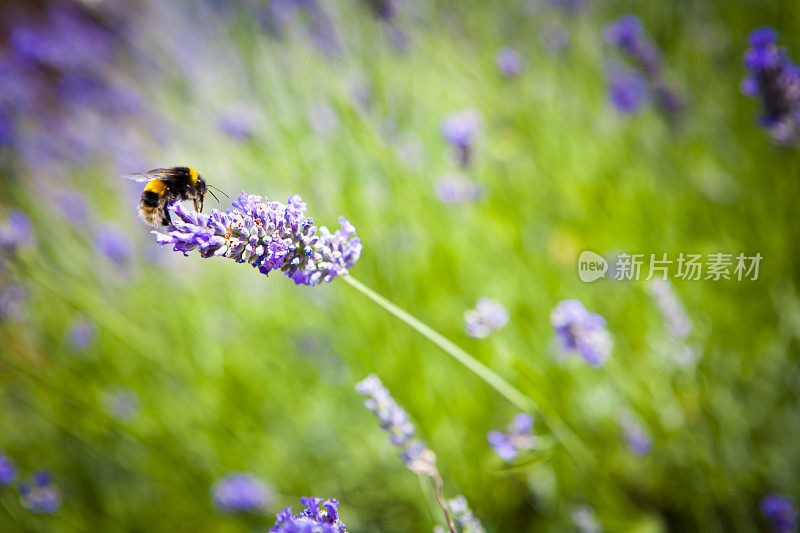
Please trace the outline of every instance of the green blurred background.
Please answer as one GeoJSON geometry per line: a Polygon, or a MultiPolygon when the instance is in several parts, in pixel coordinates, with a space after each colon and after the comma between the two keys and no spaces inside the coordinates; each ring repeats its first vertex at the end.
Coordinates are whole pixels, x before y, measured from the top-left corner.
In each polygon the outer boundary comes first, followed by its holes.
{"type": "MultiPolygon", "coordinates": [[[[0,531],[266,531],[277,511],[307,495],[338,498],[349,531],[428,531],[441,522],[430,488],[405,468],[352,386],[374,371],[408,412],[438,460],[448,498],[463,493],[489,532],[574,530],[571,511],[588,504],[606,531],[753,531],[767,529],[758,504],[767,493],[800,494],[800,399],[797,200],[800,152],[775,146],[758,123],[758,103],[739,92],[748,32],[763,24],[777,28],[783,44],[800,55],[800,5],[792,1],[591,2],[575,12],[547,2],[403,1],[390,21],[380,18],[366,1],[298,2],[289,18],[276,13],[276,2],[3,2],[2,54],[9,57],[15,28],[46,23],[55,4],[102,29],[99,37],[80,31],[99,64],[81,67],[136,103],[107,111],[88,88],[86,102],[63,102],[52,88],[66,75],[63,66],[33,67],[41,100],[16,118],[17,136],[2,149],[2,220],[14,209],[27,214],[33,227],[33,241],[4,256],[0,276],[4,296],[21,285],[25,295],[0,320],[0,448],[25,478],[38,469],[50,470],[64,500],[57,514],[38,517],[22,507],[15,486],[0,486],[0,531]],[[242,190],[280,200],[300,193],[316,223],[333,227],[341,213],[355,225],[366,248],[351,274],[461,346],[537,402],[535,432],[548,439],[546,419],[560,421],[582,440],[589,457],[575,458],[557,441],[509,468],[488,447],[487,431],[505,428],[518,409],[423,337],[339,280],[312,289],[223,260],[203,260],[158,248],[134,209],[142,186],[118,178],[123,173],[183,164],[197,168],[207,180],[232,195],[242,190]],[[758,281],[674,281],[694,327],[690,340],[700,357],[691,365],[676,365],[661,316],[645,282],[579,282],[576,257],[585,248],[602,253],[762,253],[758,281]],[[680,119],[667,121],[650,102],[636,115],[621,115],[608,103],[604,64],[621,55],[603,42],[603,27],[627,12],[638,15],[664,55],[668,80],[688,98],[680,119]],[[554,355],[550,311],[565,298],[576,298],[607,318],[615,346],[608,365],[600,369],[554,355]],[[213,507],[210,490],[215,481],[233,471],[249,471],[271,485],[276,497],[262,514],[225,514],[213,507]],[[483,116],[471,167],[460,171],[439,129],[444,116],[469,107],[483,116]],[[462,316],[481,297],[497,298],[510,312],[509,325],[482,340],[466,336],[462,316]],[[435,194],[439,176],[460,172],[486,187],[480,201],[445,205],[435,194]],[[651,452],[641,457],[627,448],[619,420],[621,412],[633,413],[653,440],[651,452]],[[526,60],[522,75],[506,80],[495,66],[495,53],[513,46],[526,60]],[[89,342],[74,344],[75,324],[87,324],[89,342]]],[[[80,42],[63,41],[68,58],[81,53],[80,42]]]]}

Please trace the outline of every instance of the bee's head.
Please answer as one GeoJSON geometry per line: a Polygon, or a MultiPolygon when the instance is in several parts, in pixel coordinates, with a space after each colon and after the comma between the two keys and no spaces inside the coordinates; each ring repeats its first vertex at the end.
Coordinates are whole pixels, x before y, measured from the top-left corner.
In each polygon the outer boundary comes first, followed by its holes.
{"type": "Polygon", "coordinates": [[[198,195],[202,197],[206,194],[207,190],[207,186],[206,182],[203,178],[198,175],[198,177],[195,186],[198,195]]]}

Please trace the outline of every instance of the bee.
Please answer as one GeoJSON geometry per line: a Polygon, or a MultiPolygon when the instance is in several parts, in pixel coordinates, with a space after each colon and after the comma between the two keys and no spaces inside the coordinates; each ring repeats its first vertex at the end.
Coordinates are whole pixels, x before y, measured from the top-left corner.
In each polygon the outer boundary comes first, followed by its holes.
{"type": "Polygon", "coordinates": [[[154,169],[144,173],[127,174],[123,177],[130,180],[147,183],[142,193],[138,206],[139,214],[146,223],[156,227],[169,226],[171,222],[168,206],[176,201],[192,199],[196,212],[202,212],[205,193],[209,193],[218,201],[217,197],[208,188],[213,188],[227,197],[224,192],[206,182],[195,169],[183,166],[154,169]]]}

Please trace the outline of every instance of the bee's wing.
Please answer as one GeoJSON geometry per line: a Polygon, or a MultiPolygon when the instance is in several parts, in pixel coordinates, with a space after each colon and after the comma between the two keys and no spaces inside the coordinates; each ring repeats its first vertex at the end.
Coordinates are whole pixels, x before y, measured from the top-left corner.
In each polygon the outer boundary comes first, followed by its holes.
{"type": "Polygon", "coordinates": [[[174,172],[172,169],[162,168],[158,168],[142,173],[132,173],[121,176],[126,179],[138,182],[148,182],[154,179],[168,180],[174,178],[174,172]]]}

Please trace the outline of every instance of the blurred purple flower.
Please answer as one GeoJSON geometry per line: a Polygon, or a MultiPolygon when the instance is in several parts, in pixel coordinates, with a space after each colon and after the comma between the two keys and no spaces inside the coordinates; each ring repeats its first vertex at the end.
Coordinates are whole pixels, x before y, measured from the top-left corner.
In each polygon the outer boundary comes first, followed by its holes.
{"type": "Polygon", "coordinates": [[[634,64],[639,72],[616,68],[608,76],[611,87],[611,99],[616,108],[623,113],[632,113],[638,111],[648,92],[652,93],[654,103],[658,106],[659,110],[669,117],[674,117],[683,110],[686,104],[685,97],[667,85],[662,78],[662,67],[663,61],[660,50],[646,35],[641,21],[636,15],[625,15],[604,28],[604,40],[622,51],[634,64]]]}
{"type": "Polygon", "coordinates": [[[104,405],[106,412],[118,421],[124,422],[132,420],[138,412],[140,407],[139,397],[135,392],[127,388],[121,387],[108,389],[104,395],[104,405]]]}
{"type": "Polygon", "coordinates": [[[16,469],[12,461],[8,457],[1,453],[0,454],[0,485],[7,485],[13,482],[16,478],[16,469]]]}
{"type": "Polygon", "coordinates": [[[485,194],[485,187],[480,183],[460,175],[455,175],[441,177],[435,184],[436,194],[442,203],[451,204],[471,202],[476,202],[483,198],[485,194]]]}
{"type": "Polygon", "coordinates": [[[384,20],[389,21],[395,18],[398,10],[397,0],[364,0],[372,9],[376,16],[384,20]]]}
{"type": "Polygon", "coordinates": [[[215,505],[223,512],[259,512],[269,506],[273,499],[272,490],[261,480],[250,473],[230,473],[212,486],[212,498],[215,505]]]}
{"type": "Polygon", "coordinates": [[[654,298],[661,313],[668,330],[675,339],[680,340],[685,340],[691,332],[692,328],[692,324],[683,306],[677,297],[672,286],[668,281],[662,280],[654,280],[650,285],[650,291],[654,298]]]}
{"type": "Polygon", "coordinates": [[[21,247],[29,245],[32,241],[32,231],[30,222],[28,216],[22,212],[17,210],[13,210],[9,212],[5,222],[0,227],[0,249],[6,253],[10,253],[21,247]]]}
{"type": "Polygon", "coordinates": [[[497,53],[495,57],[496,64],[502,75],[507,78],[513,78],[518,76],[524,70],[524,61],[521,55],[517,51],[512,48],[506,47],[502,47],[497,53]]]}
{"type": "Polygon", "coordinates": [[[356,392],[369,397],[364,403],[365,407],[375,414],[380,422],[380,426],[389,436],[391,443],[401,449],[401,459],[408,469],[417,474],[435,477],[439,475],[435,465],[436,456],[420,439],[414,439],[415,429],[409,418],[408,414],[395,402],[390,393],[375,374],[371,374],[355,386],[356,392]]]}
{"type": "Polygon", "coordinates": [[[11,283],[0,288],[0,321],[7,319],[16,320],[21,320],[24,318],[23,307],[28,294],[26,288],[20,284],[16,283],[11,283]]]}
{"type": "Polygon", "coordinates": [[[786,49],[777,46],[777,33],[767,26],[752,31],[749,40],[751,47],[745,54],[744,63],[750,74],[742,83],[742,90],[746,95],[760,97],[763,110],[761,118],[762,125],[767,129],[779,144],[800,145],[800,68],[790,58],[786,49]]]}
{"type": "Polygon", "coordinates": [[[300,502],[307,507],[297,515],[292,515],[291,507],[287,507],[277,515],[274,527],[270,529],[270,533],[346,533],[346,525],[340,521],[338,510],[338,501],[334,499],[323,500],[322,498],[310,497],[303,497],[300,502]]]}
{"type": "Polygon", "coordinates": [[[108,226],[98,231],[95,237],[95,245],[98,251],[119,267],[123,267],[127,265],[133,253],[133,244],[129,236],[125,233],[111,226],[108,226]]]}
{"type": "Polygon", "coordinates": [[[65,343],[68,349],[74,352],[79,352],[84,350],[94,343],[96,339],[96,326],[92,323],[82,319],[78,319],[73,322],[71,326],[66,332],[64,338],[65,343]]]}
{"type": "Polygon", "coordinates": [[[313,286],[321,282],[329,282],[338,276],[347,275],[350,269],[360,257],[362,246],[353,226],[343,216],[338,217],[341,228],[332,233],[324,226],[318,228],[306,214],[307,207],[298,194],[290,197],[286,204],[243,193],[232,204],[234,208],[223,213],[215,209],[208,215],[187,210],[179,201],[169,207],[172,217],[172,224],[167,233],[152,232],[161,246],[173,245],[173,250],[185,253],[197,249],[203,258],[219,256],[228,258],[240,263],[248,263],[265,275],[274,270],[279,270],[299,284],[313,286]]]}
{"type": "Polygon", "coordinates": [[[475,308],[465,311],[464,316],[464,321],[466,332],[470,337],[477,338],[485,338],[493,332],[505,326],[509,319],[509,312],[501,303],[495,300],[487,298],[482,298],[478,300],[475,308]]]}
{"type": "Polygon", "coordinates": [[[468,109],[446,116],[441,123],[441,132],[444,139],[458,150],[458,162],[464,168],[470,164],[472,157],[472,150],[481,125],[481,116],[475,109],[468,109]]]}
{"type": "Polygon", "coordinates": [[[639,112],[648,95],[646,80],[636,71],[620,67],[611,69],[608,74],[609,88],[609,99],[615,109],[623,114],[633,114],[639,112]]]}
{"type": "Polygon", "coordinates": [[[648,432],[641,424],[634,420],[633,416],[627,412],[623,412],[620,416],[620,422],[622,426],[626,443],[629,449],[634,453],[641,456],[647,455],[652,450],[652,440],[648,432]]]}
{"type": "Polygon", "coordinates": [[[768,521],[772,529],[776,533],[789,533],[795,530],[798,524],[798,518],[799,514],[795,501],[790,497],[778,494],[772,494],[763,498],[760,505],[762,513],[768,521]]]}
{"type": "Polygon", "coordinates": [[[50,474],[45,471],[39,471],[34,475],[33,480],[29,483],[20,483],[19,488],[22,505],[35,514],[53,514],[58,511],[61,505],[61,492],[58,487],[53,484],[50,474]]]}
{"type": "Polygon", "coordinates": [[[612,346],[611,338],[606,328],[606,321],[602,316],[589,312],[579,300],[564,300],[558,304],[551,314],[551,322],[562,349],[567,352],[577,352],[588,365],[595,367],[602,366],[610,354],[612,346]]]}
{"type": "Polygon", "coordinates": [[[536,444],[536,437],[532,434],[533,426],[533,418],[530,414],[524,413],[519,413],[515,417],[505,433],[495,430],[491,431],[486,435],[489,443],[500,458],[506,461],[511,461],[515,459],[521,451],[525,451],[533,448],[536,444]]]}

